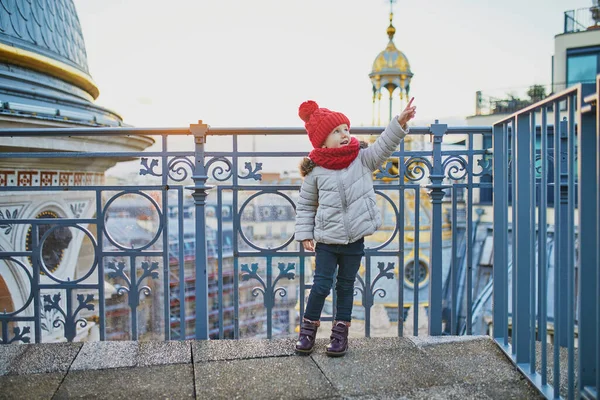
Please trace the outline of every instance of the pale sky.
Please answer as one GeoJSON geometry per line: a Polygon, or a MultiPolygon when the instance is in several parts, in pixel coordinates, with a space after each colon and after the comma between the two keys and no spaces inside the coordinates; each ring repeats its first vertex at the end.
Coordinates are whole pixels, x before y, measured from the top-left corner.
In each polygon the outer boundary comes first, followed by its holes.
{"type": "MultiPolygon", "coordinates": [[[[173,0],[75,0],[85,40],[90,72],[101,93],[97,103],[120,113],[128,124],[140,127],[182,127],[201,119],[212,126],[302,126],[296,110],[302,101],[312,99],[324,107],[344,112],[355,126],[370,126],[372,111],[370,73],[374,59],[386,47],[390,5],[386,0],[173,0]]],[[[554,49],[554,36],[563,32],[563,11],[591,6],[592,0],[502,0],[398,0],[394,5],[395,45],[407,56],[414,74],[410,89],[418,108],[417,121],[459,119],[474,113],[475,91],[480,90],[496,94],[511,90],[523,93],[530,84],[551,84],[551,59],[554,49]]],[[[387,100],[382,103],[382,119],[387,118],[387,100]]]]}

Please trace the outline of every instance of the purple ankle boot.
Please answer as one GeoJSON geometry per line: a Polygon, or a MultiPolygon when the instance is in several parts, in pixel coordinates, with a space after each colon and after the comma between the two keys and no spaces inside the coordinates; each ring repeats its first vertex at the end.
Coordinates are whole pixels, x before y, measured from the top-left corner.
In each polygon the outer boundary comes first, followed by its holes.
{"type": "Polygon", "coordinates": [[[320,325],[320,321],[312,321],[304,319],[301,325],[300,330],[298,341],[296,343],[296,352],[304,354],[310,354],[313,350],[314,345],[317,332],[318,328],[320,325]]]}
{"type": "Polygon", "coordinates": [[[332,328],[332,332],[330,337],[331,341],[326,350],[326,354],[329,356],[337,357],[345,355],[347,351],[348,347],[348,337],[350,322],[340,321],[335,321],[332,328]]]}

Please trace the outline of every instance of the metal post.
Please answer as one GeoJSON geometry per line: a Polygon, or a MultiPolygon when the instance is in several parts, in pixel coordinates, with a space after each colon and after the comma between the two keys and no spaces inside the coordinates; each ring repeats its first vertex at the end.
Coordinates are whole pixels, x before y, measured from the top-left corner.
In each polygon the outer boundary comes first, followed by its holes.
{"type": "MultiPolygon", "coordinates": [[[[431,263],[431,277],[429,295],[429,335],[433,336],[442,334],[441,324],[442,320],[442,200],[445,194],[444,190],[447,186],[442,185],[445,174],[443,170],[441,148],[443,137],[447,130],[447,124],[439,124],[437,119],[434,124],[430,126],[430,131],[433,141],[433,155],[432,170],[429,177],[431,183],[428,187],[430,190],[429,194],[431,198],[432,202],[431,263]]],[[[415,264],[415,270],[419,266],[415,264]]]]}
{"type": "Polygon", "coordinates": [[[558,292],[554,294],[554,299],[558,305],[559,311],[555,318],[555,323],[560,329],[560,334],[558,338],[558,344],[562,347],[568,347],[568,321],[567,317],[568,309],[567,285],[568,280],[569,256],[567,249],[569,245],[569,237],[566,233],[568,228],[568,161],[567,157],[568,147],[568,139],[567,120],[562,120],[559,125],[559,138],[560,146],[556,151],[560,165],[560,171],[554,176],[559,185],[559,199],[555,199],[555,207],[559,208],[559,220],[557,225],[560,227],[561,231],[557,245],[561,249],[559,257],[559,263],[554,267],[558,269],[559,279],[563,284],[558,292]]]}
{"type": "Polygon", "coordinates": [[[507,196],[508,178],[508,155],[504,151],[508,137],[503,125],[494,125],[493,130],[493,231],[494,252],[493,285],[493,337],[499,341],[505,339],[508,324],[506,319],[508,303],[508,256],[507,252],[508,246],[508,200],[507,196]]]}
{"type": "MultiPolygon", "coordinates": [[[[600,108],[598,104],[598,99],[600,96],[600,77],[597,76],[596,81],[596,108],[595,112],[596,124],[596,170],[596,187],[600,189],[600,108]]],[[[600,306],[597,305],[595,318],[596,322],[596,370],[595,383],[596,395],[600,394],[600,306]]],[[[600,264],[600,195],[597,194],[596,211],[595,215],[596,225],[596,259],[597,265],[600,264]]],[[[596,299],[600,298],[600,267],[597,267],[596,272],[596,299]]]]}
{"type": "Polygon", "coordinates": [[[514,343],[517,364],[530,362],[530,354],[528,350],[529,340],[531,333],[530,314],[534,311],[530,309],[530,283],[531,277],[530,272],[531,260],[533,253],[530,247],[530,237],[532,230],[530,215],[533,211],[530,188],[532,184],[530,170],[531,157],[530,122],[530,114],[524,114],[517,117],[515,133],[516,143],[516,152],[513,163],[516,170],[516,180],[514,184],[515,194],[513,204],[516,210],[516,218],[513,222],[517,240],[513,244],[516,256],[516,262],[513,266],[516,270],[516,279],[512,282],[516,290],[516,300],[513,304],[513,327],[517,328],[514,343]]]}
{"type": "Polygon", "coordinates": [[[195,145],[195,165],[193,177],[194,185],[185,188],[193,191],[192,195],[194,199],[195,207],[195,237],[196,241],[195,246],[195,312],[196,316],[195,325],[195,336],[197,340],[208,339],[209,335],[208,312],[208,282],[207,269],[206,230],[205,207],[208,193],[206,192],[213,187],[206,184],[208,178],[204,160],[205,152],[204,146],[209,125],[203,124],[201,120],[196,124],[190,124],[190,131],[194,135],[195,145]]]}
{"type": "MultiPolygon", "coordinates": [[[[600,261],[596,249],[598,238],[597,224],[598,191],[600,190],[596,173],[596,166],[598,161],[597,146],[598,146],[596,113],[599,111],[595,110],[580,115],[578,138],[578,202],[579,250],[577,264],[579,269],[578,284],[579,292],[578,341],[579,354],[594,355],[599,351],[596,345],[596,338],[598,334],[595,321],[598,305],[598,300],[596,296],[598,267],[600,261]]],[[[579,356],[579,388],[580,392],[586,386],[593,386],[595,381],[596,357],[579,356]]],[[[582,100],[580,95],[578,110],[582,108],[582,100]]]]}

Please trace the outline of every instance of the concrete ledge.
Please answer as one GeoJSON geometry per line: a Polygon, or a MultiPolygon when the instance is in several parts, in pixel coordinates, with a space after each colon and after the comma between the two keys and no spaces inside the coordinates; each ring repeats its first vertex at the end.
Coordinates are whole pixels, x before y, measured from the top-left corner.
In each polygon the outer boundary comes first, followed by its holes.
{"type": "Polygon", "coordinates": [[[22,344],[0,345],[0,375],[18,375],[48,373],[59,372],[67,372],[82,347],[82,343],[45,343],[41,344],[22,344]]]}
{"type": "Polygon", "coordinates": [[[171,399],[194,398],[194,378],[192,364],[167,365],[136,368],[124,368],[104,370],[91,370],[70,372],[65,378],[56,394],[55,399],[77,398],[90,399],[171,399]]]}
{"type": "Polygon", "coordinates": [[[490,337],[476,337],[471,340],[440,341],[435,345],[422,346],[422,351],[432,358],[436,360],[446,368],[457,372],[459,378],[458,382],[473,384],[497,383],[502,382],[517,381],[524,379],[514,366],[510,363],[502,352],[496,345],[490,337]]]}
{"type": "Polygon", "coordinates": [[[199,341],[192,342],[192,351],[194,363],[209,361],[230,360],[235,360],[253,358],[273,357],[290,356],[295,354],[294,348],[296,339],[273,339],[271,340],[221,340],[199,341]]]}
{"type": "Polygon", "coordinates": [[[138,359],[137,365],[140,366],[166,365],[173,364],[186,364],[192,362],[191,347],[192,341],[174,341],[162,342],[154,341],[152,342],[139,342],[138,359]]]}
{"type": "Polygon", "coordinates": [[[194,365],[196,384],[197,398],[202,399],[301,399],[329,398],[340,395],[315,364],[310,357],[291,356],[293,357],[285,357],[246,359],[200,363],[194,365]]]}
{"type": "Polygon", "coordinates": [[[471,399],[542,398],[520,374],[490,337],[431,337],[351,338],[349,350],[345,357],[333,358],[324,354],[328,339],[318,339],[313,354],[300,357],[294,353],[295,339],[140,342],[135,341],[20,345],[0,345],[0,399],[65,398],[95,398],[118,399],[147,398],[179,398],[304,399],[308,398],[365,399],[471,399]]]}
{"type": "Polygon", "coordinates": [[[471,336],[422,336],[416,337],[414,336],[406,338],[416,345],[418,347],[423,348],[429,346],[433,346],[441,344],[458,343],[465,342],[469,342],[481,340],[492,342],[494,341],[488,336],[478,335],[473,335],[471,336]]]}
{"type": "Polygon", "coordinates": [[[79,354],[71,366],[71,370],[75,371],[90,370],[97,370],[124,367],[136,367],[139,343],[134,341],[114,341],[112,342],[92,342],[84,344],[79,354]]]}
{"type": "Polygon", "coordinates": [[[12,375],[0,376],[0,400],[9,399],[46,399],[51,400],[58,389],[66,374],[66,373],[50,373],[22,375],[12,375]]]}

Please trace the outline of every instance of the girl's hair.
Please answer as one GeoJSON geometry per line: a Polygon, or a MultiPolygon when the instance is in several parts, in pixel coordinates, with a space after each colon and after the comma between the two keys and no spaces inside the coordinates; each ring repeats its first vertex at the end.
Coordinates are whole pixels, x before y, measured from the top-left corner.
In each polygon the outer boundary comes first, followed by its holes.
{"type": "Polygon", "coordinates": [[[299,166],[300,174],[303,177],[307,176],[313,170],[316,165],[314,162],[307,157],[305,157],[302,161],[299,166]]]}
{"type": "MultiPolygon", "coordinates": [[[[307,157],[305,157],[301,162],[299,166],[300,174],[303,177],[307,176],[317,165],[311,160],[307,157]]],[[[368,143],[363,141],[360,141],[360,149],[364,149],[368,147],[368,143]]]]}

